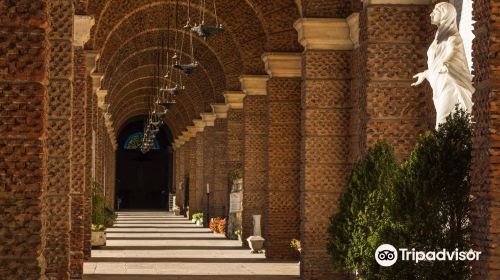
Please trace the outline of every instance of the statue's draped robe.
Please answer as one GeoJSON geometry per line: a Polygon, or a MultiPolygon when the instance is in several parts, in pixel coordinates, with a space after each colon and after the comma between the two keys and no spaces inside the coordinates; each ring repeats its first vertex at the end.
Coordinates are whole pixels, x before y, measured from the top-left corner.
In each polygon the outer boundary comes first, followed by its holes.
{"type": "Polygon", "coordinates": [[[436,110],[436,129],[440,123],[445,122],[447,116],[454,111],[455,105],[458,103],[460,107],[470,113],[472,109],[472,95],[474,91],[472,84],[472,78],[468,67],[462,40],[458,32],[458,30],[446,38],[440,38],[438,35],[428,50],[428,69],[427,78],[433,90],[433,99],[436,110]],[[441,73],[443,62],[447,67],[448,71],[441,73]]]}

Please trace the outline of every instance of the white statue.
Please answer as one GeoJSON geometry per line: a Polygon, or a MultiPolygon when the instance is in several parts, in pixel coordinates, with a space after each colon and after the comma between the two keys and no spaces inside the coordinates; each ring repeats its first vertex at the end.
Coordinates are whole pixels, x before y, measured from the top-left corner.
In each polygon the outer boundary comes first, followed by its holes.
{"type": "Polygon", "coordinates": [[[445,2],[441,2],[436,5],[431,15],[431,23],[438,27],[434,41],[429,48],[427,53],[428,59],[428,70],[417,74],[413,77],[419,79],[411,86],[416,86],[422,83],[424,79],[428,79],[433,91],[433,100],[436,110],[436,130],[440,123],[444,123],[448,115],[453,112],[456,104],[469,113],[472,111],[472,95],[475,90],[472,84],[472,77],[470,72],[468,66],[462,39],[459,33],[456,20],[456,10],[452,4],[445,2]]]}

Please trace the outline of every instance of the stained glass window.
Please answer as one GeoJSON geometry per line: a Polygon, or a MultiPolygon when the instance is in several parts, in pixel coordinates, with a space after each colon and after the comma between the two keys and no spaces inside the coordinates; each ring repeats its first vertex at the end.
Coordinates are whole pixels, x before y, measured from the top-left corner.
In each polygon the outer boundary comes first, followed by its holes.
{"type": "MultiPolygon", "coordinates": [[[[129,150],[134,150],[139,148],[142,142],[142,140],[144,133],[142,132],[137,132],[130,135],[125,142],[124,147],[124,149],[129,150]]],[[[158,139],[154,139],[154,145],[153,149],[157,150],[160,149],[160,146],[157,140],[158,139]]]]}

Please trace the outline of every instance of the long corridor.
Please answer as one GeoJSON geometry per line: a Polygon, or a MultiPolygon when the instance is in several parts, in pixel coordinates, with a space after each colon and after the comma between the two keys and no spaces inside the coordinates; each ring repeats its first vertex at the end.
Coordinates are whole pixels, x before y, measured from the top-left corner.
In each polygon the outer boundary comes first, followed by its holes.
{"type": "Polygon", "coordinates": [[[212,233],[207,229],[196,225],[183,217],[179,217],[167,212],[119,212],[115,226],[107,229],[107,246],[92,250],[92,259],[84,264],[84,279],[94,280],[103,279],[129,280],[134,279],[142,280],[171,279],[181,280],[193,279],[206,280],[210,279],[269,280],[299,279],[299,263],[273,263],[266,261],[263,254],[251,254],[249,250],[241,248],[240,241],[227,239],[212,233]]]}

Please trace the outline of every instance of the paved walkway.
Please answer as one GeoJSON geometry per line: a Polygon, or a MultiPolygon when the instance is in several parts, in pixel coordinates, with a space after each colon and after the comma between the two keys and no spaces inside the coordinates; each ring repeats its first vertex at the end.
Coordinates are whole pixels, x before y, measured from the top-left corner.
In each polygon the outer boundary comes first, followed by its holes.
{"type": "Polygon", "coordinates": [[[272,280],[299,279],[299,268],[298,263],[272,263],[266,261],[263,254],[250,254],[249,249],[242,249],[238,240],[228,240],[219,235],[215,235],[207,229],[195,225],[183,217],[179,217],[167,212],[119,212],[117,221],[114,227],[107,229],[107,246],[92,250],[92,259],[84,264],[84,279],[93,280],[107,280],[111,279],[122,280],[171,280],[216,280],[272,280]]]}

